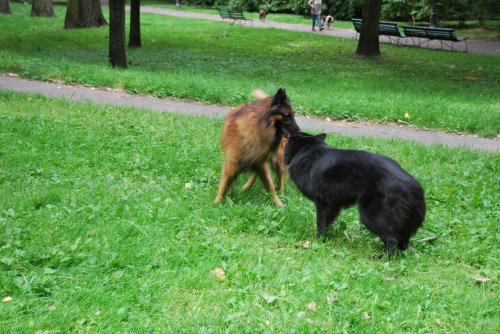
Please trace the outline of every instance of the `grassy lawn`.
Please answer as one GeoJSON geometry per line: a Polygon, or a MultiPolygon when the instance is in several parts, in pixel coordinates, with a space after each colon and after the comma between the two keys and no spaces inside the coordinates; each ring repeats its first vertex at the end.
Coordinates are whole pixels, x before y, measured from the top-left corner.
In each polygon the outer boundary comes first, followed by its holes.
{"type": "MultiPolygon", "coordinates": [[[[471,38],[477,38],[491,40],[500,40],[500,21],[486,21],[483,27],[479,27],[478,21],[470,21],[466,22],[465,27],[461,27],[457,21],[446,21],[442,20],[438,22],[440,27],[454,28],[459,36],[471,38]]],[[[175,1],[165,0],[167,1],[151,1],[141,1],[141,5],[164,8],[175,10],[188,11],[214,15],[219,15],[215,6],[212,8],[202,8],[198,6],[183,5],[180,7],[175,7],[175,1]]],[[[270,13],[266,16],[266,20],[287,23],[310,24],[312,19],[308,16],[290,14],[270,13]]],[[[353,29],[353,25],[351,21],[344,21],[336,20],[333,26],[337,28],[353,29]]],[[[254,12],[245,12],[245,17],[259,19],[258,13],[254,12]]],[[[430,22],[417,22],[417,25],[428,26],[430,22]]],[[[411,25],[411,22],[398,22],[399,25],[411,25]]]]}
{"type": "Polygon", "coordinates": [[[470,133],[493,137],[500,133],[499,57],[380,45],[384,55],[373,60],[354,56],[357,41],[301,32],[243,27],[222,22],[203,20],[193,20],[150,14],[142,14],[142,48],[128,50],[129,70],[114,70],[108,66],[108,28],[69,30],[62,29],[66,8],[56,7],[57,19],[29,18],[30,6],[12,3],[13,15],[3,16],[0,22],[0,29],[9,33],[0,35],[0,71],[40,80],[61,80],[68,83],[99,87],[122,87],[131,93],[148,94],[159,97],[185,98],[211,104],[234,106],[248,100],[250,91],[258,87],[272,93],[280,87],[285,87],[298,114],[347,120],[370,119],[382,121],[402,121],[420,128],[470,133]]]}
{"type": "Polygon", "coordinates": [[[365,149],[393,157],[423,184],[428,207],[427,219],[405,252],[398,252],[391,261],[368,260],[382,252],[382,242],[361,225],[355,208],[345,210],[323,240],[315,241],[315,206],[303,197],[289,180],[286,185],[285,208],[280,210],[267,199],[260,181],[248,191],[241,190],[246,178],[240,178],[220,206],[214,204],[222,158],[218,141],[223,120],[198,118],[126,108],[77,103],[0,90],[0,300],[0,328],[7,333],[89,332],[94,333],[244,333],[303,333],[307,332],[348,333],[491,333],[500,332],[499,278],[500,238],[500,155],[476,151],[423,146],[408,141],[389,141],[329,135],[326,141],[336,147],[365,149]],[[419,238],[440,236],[434,243],[416,243],[419,238]],[[219,266],[224,271],[223,281],[210,272],[219,266]]]}

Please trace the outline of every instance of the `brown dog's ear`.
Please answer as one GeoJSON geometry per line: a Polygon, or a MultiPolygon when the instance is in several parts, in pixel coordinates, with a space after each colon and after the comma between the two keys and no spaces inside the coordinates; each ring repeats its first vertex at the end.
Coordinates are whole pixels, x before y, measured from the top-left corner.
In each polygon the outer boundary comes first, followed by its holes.
{"type": "Polygon", "coordinates": [[[271,104],[272,106],[276,105],[280,105],[284,103],[288,98],[285,90],[281,88],[280,87],[275,95],[274,94],[273,100],[271,104]]]}
{"type": "Polygon", "coordinates": [[[324,141],[327,135],[326,133],[324,133],[316,135],[316,137],[317,137],[324,141]]]}

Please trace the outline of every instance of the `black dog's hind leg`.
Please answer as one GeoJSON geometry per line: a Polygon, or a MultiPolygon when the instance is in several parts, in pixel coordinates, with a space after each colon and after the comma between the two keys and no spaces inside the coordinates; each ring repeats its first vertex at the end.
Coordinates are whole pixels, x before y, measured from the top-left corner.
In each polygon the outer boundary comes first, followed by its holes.
{"type": "Polygon", "coordinates": [[[319,201],[315,201],[315,203],[317,214],[317,234],[316,238],[320,238],[326,228],[327,229],[331,225],[340,212],[341,208],[334,205],[323,203],[319,201]]]}
{"type": "MultiPolygon", "coordinates": [[[[398,222],[392,220],[395,219],[393,210],[385,205],[383,199],[374,195],[361,199],[358,204],[360,216],[360,219],[365,226],[372,232],[379,236],[385,245],[385,249],[390,260],[393,250],[398,247],[400,243],[399,238],[399,234],[394,230],[397,225],[398,227],[398,222]]],[[[383,257],[382,255],[379,259],[383,257]]]]}

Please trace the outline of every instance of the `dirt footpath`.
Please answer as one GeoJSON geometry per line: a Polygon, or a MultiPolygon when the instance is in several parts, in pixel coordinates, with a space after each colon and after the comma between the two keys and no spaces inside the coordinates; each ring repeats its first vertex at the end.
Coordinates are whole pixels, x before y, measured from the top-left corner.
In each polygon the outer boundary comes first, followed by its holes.
{"type": "MultiPolygon", "coordinates": [[[[41,94],[48,97],[63,97],[68,100],[112,105],[127,106],[152,110],[198,116],[225,118],[230,109],[216,106],[209,106],[194,102],[175,101],[165,98],[155,98],[147,96],[132,95],[116,90],[105,90],[71,86],[60,84],[35,81],[4,75],[0,76],[0,89],[41,94]]],[[[339,133],[351,136],[368,136],[389,139],[395,138],[415,141],[426,145],[441,144],[448,146],[462,146],[496,153],[500,153],[500,139],[480,138],[468,135],[457,135],[440,132],[418,131],[396,124],[383,125],[354,122],[331,121],[302,117],[297,117],[297,122],[303,130],[339,133]]]]}

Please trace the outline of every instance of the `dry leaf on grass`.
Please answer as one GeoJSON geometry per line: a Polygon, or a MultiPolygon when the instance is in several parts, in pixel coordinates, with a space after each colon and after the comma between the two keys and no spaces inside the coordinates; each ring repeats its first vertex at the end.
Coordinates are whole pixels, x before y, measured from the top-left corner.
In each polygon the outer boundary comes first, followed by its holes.
{"type": "Polygon", "coordinates": [[[366,322],[367,320],[367,322],[371,319],[371,315],[370,317],[367,312],[363,312],[363,316],[366,322]]]}
{"type": "Polygon", "coordinates": [[[310,302],[307,306],[308,308],[314,312],[316,312],[317,308],[317,306],[315,302],[314,301],[310,302]]]}
{"type": "Polygon", "coordinates": [[[330,304],[336,301],[338,301],[338,297],[335,295],[331,296],[332,297],[328,296],[327,295],[327,300],[328,304],[330,304]]]}
{"type": "Polygon", "coordinates": [[[260,294],[268,304],[270,304],[275,301],[275,300],[279,298],[278,297],[270,295],[270,294],[264,292],[260,292],[260,294]]]}
{"type": "Polygon", "coordinates": [[[473,276],[474,280],[476,280],[478,282],[485,283],[491,280],[490,278],[474,277],[473,276]]]}
{"type": "Polygon", "coordinates": [[[219,280],[224,280],[226,278],[225,273],[222,269],[221,267],[217,267],[211,271],[219,280]]]}
{"type": "Polygon", "coordinates": [[[307,318],[304,320],[311,324],[315,321],[311,320],[313,319],[307,318]]]}
{"type": "Polygon", "coordinates": [[[307,240],[305,241],[304,242],[300,244],[300,248],[306,249],[309,248],[310,244],[310,241],[307,240]]]}
{"type": "Polygon", "coordinates": [[[4,302],[10,302],[12,299],[12,297],[8,296],[6,297],[1,301],[4,302]]]}

